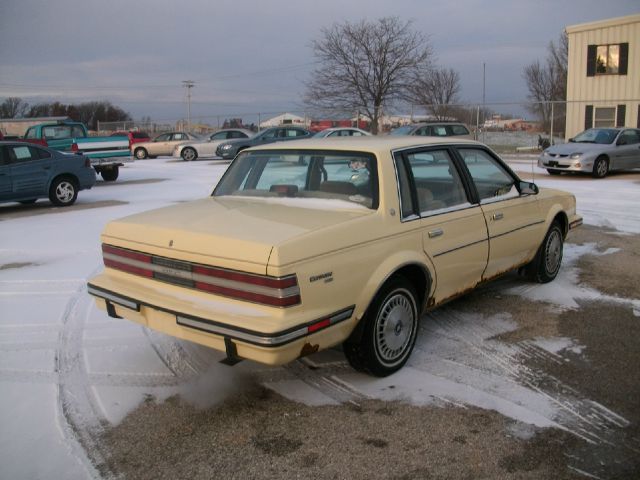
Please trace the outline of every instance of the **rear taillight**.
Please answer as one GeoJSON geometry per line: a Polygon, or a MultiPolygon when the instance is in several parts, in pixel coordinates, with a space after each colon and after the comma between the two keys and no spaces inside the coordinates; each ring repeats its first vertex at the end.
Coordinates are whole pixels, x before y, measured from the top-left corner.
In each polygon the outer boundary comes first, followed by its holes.
{"type": "Polygon", "coordinates": [[[177,285],[217,294],[223,296],[276,307],[287,307],[302,303],[296,275],[273,277],[246,273],[191,263],[152,255],[103,244],[102,246],[104,263],[106,267],[149,278],[177,285]]]}
{"type": "Polygon", "coordinates": [[[78,144],[74,142],[75,143],[72,143],[71,147],[71,151],[76,152],[80,151],[79,150],[78,144]]]}

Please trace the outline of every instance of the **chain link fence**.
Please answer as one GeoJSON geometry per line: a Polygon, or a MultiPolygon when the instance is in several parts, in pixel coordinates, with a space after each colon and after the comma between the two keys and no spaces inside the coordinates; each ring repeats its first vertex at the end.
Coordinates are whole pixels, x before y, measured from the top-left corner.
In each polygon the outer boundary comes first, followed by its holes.
{"type": "MultiPolygon", "coordinates": [[[[429,121],[461,122],[467,125],[476,139],[503,153],[538,151],[552,144],[562,143],[586,128],[623,126],[640,128],[640,99],[571,101],[487,103],[483,104],[471,103],[451,105],[433,105],[424,107],[408,106],[402,109],[382,109],[380,134],[385,134],[393,129],[406,124],[429,121]]],[[[317,131],[327,128],[351,126],[370,130],[369,119],[358,111],[346,111],[316,112],[294,110],[285,112],[234,113],[206,116],[195,116],[188,120],[180,119],[174,123],[138,122],[99,122],[99,129],[102,134],[117,131],[144,131],[153,136],[168,131],[188,131],[204,136],[223,128],[245,128],[255,131],[278,125],[298,125],[317,131]]]]}

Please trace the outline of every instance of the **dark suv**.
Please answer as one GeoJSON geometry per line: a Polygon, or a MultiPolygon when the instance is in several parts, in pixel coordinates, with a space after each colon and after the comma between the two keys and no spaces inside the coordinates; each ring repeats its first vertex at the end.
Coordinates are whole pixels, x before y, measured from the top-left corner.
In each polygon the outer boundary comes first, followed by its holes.
{"type": "Polygon", "coordinates": [[[225,159],[233,159],[240,151],[253,146],[283,141],[302,139],[310,137],[312,133],[304,128],[291,126],[279,126],[270,128],[258,133],[252,137],[243,139],[234,140],[220,144],[216,150],[216,155],[225,159]]]}
{"type": "Polygon", "coordinates": [[[445,122],[424,122],[408,125],[397,128],[390,132],[390,135],[405,135],[428,136],[435,137],[449,137],[454,136],[474,140],[473,135],[465,125],[461,123],[445,122]]]}

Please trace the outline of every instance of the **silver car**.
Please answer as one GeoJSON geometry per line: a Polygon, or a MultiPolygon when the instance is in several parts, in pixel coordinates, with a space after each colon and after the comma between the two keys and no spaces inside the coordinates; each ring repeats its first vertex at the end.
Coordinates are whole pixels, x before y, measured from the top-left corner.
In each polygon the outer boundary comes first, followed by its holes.
{"type": "Polygon", "coordinates": [[[337,127],[335,128],[329,128],[318,132],[313,136],[316,138],[339,137],[362,136],[371,136],[371,133],[358,128],[352,127],[337,127]]]}
{"type": "Polygon", "coordinates": [[[604,178],[609,171],[631,169],[640,167],[640,129],[624,128],[591,128],[570,139],[569,143],[551,146],[542,153],[538,160],[538,166],[547,170],[549,174],[558,175],[562,172],[581,172],[590,173],[595,178],[604,178]]]}
{"type": "Polygon", "coordinates": [[[256,134],[249,130],[237,128],[220,130],[212,134],[205,140],[181,143],[176,146],[173,152],[173,157],[181,158],[186,161],[190,161],[195,160],[199,157],[212,157],[216,155],[216,149],[220,144],[229,140],[236,139],[248,138],[256,134]]]}

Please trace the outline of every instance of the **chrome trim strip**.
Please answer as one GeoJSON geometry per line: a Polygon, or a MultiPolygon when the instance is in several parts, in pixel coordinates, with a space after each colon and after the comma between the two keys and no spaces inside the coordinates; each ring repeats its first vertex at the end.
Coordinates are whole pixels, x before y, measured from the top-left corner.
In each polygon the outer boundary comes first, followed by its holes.
{"type": "Polygon", "coordinates": [[[89,294],[99,297],[125,307],[136,311],[140,311],[140,304],[136,302],[114,294],[110,292],[99,290],[95,288],[88,284],[87,290],[89,294]]]}
{"type": "Polygon", "coordinates": [[[274,346],[292,341],[307,334],[307,327],[301,328],[289,333],[274,337],[270,337],[255,335],[220,326],[210,324],[203,321],[178,315],[176,318],[178,325],[190,327],[194,328],[218,335],[232,337],[236,339],[243,340],[255,344],[269,346],[274,346]]]}
{"type": "MultiPolygon", "coordinates": [[[[138,268],[144,269],[171,277],[197,282],[205,283],[216,286],[238,290],[251,293],[258,294],[280,299],[292,297],[300,294],[299,286],[294,286],[284,289],[255,285],[247,283],[213,277],[201,274],[193,273],[192,271],[182,270],[155,263],[149,263],[105,252],[103,258],[138,268]]],[[[185,266],[192,265],[184,262],[185,266]]]]}
{"type": "Polygon", "coordinates": [[[155,305],[121,296],[113,292],[88,284],[88,292],[93,295],[110,301],[118,305],[137,311],[143,306],[175,316],[178,325],[234,339],[261,346],[270,347],[280,346],[308,335],[314,334],[341,322],[351,318],[355,309],[354,305],[325,317],[273,334],[267,334],[221,324],[214,321],[202,318],[186,316],[181,313],[155,305]],[[309,333],[307,328],[329,318],[329,325],[309,333]]]}

